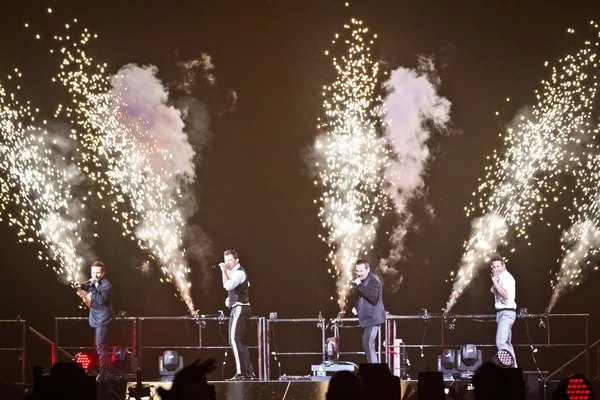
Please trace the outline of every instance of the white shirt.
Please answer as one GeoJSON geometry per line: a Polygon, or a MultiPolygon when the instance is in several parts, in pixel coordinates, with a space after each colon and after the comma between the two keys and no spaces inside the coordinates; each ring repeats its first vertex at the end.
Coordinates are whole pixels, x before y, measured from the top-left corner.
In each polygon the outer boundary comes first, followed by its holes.
{"type": "MultiPolygon", "coordinates": [[[[241,271],[239,262],[232,270],[226,269],[226,273],[229,278],[230,279],[223,284],[224,289],[229,291],[235,289],[239,285],[246,280],[246,274],[242,269],[241,271]]],[[[238,301],[232,306],[239,305],[249,305],[249,303],[242,303],[238,301]]],[[[228,308],[229,306],[229,298],[227,298],[225,303],[228,308]]],[[[250,286],[250,283],[247,284],[250,286]]]]}
{"type": "Polygon", "coordinates": [[[495,306],[496,310],[501,309],[515,309],[516,311],[517,306],[515,301],[516,297],[516,282],[513,276],[505,269],[497,278],[498,285],[506,291],[508,296],[508,300],[504,300],[497,292],[495,295],[495,306]]]}
{"type": "Polygon", "coordinates": [[[246,279],[246,275],[244,271],[240,270],[240,264],[238,263],[232,270],[226,269],[226,273],[229,278],[229,280],[224,283],[223,286],[225,290],[232,290],[240,284],[246,279]]]}

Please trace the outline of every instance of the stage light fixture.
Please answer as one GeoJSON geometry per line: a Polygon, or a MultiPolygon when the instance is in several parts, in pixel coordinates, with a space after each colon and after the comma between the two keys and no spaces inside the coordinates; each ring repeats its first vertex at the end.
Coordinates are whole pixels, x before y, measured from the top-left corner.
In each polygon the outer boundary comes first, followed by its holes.
{"type": "Polygon", "coordinates": [[[442,372],[444,379],[452,379],[458,372],[456,368],[458,360],[457,351],[451,348],[446,348],[442,350],[442,354],[437,356],[437,371],[442,372]]]}
{"type": "Polygon", "coordinates": [[[553,399],[562,400],[595,400],[595,394],[589,380],[583,375],[578,374],[576,375],[572,375],[563,379],[559,384],[553,395],[553,399]]]}
{"type": "Polygon", "coordinates": [[[494,362],[495,361],[497,365],[508,368],[513,366],[514,364],[514,359],[512,355],[509,351],[505,350],[499,350],[496,354],[494,358],[494,362]]]}
{"type": "Polygon", "coordinates": [[[163,352],[163,356],[159,356],[158,362],[159,364],[159,372],[161,381],[166,382],[173,381],[176,374],[183,369],[183,357],[179,355],[177,351],[168,350],[163,352]]]}
{"type": "Polygon", "coordinates": [[[337,339],[334,337],[330,337],[325,340],[326,359],[326,363],[333,364],[333,363],[337,363],[339,358],[339,345],[337,339]]]}
{"type": "Polygon", "coordinates": [[[127,347],[121,346],[114,346],[112,350],[110,366],[109,369],[111,374],[118,374],[135,375],[138,365],[137,358],[131,353],[127,347]]]}
{"type": "Polygon", "coordinates": [[[86,372],[91,368],[94,363],[95,358],[91,353],[81,352],[77,354],[76,354],[73,359],[77,364],[81,365],[86,372]]]}
{"type": "Polygon", "coordinates": [[[456,351],[453,349],[443,349],[441,356],[441,366],[444,368],[449,370],[455,368],[456,364],[456,351]]]}
{"type": "Polygon", "coordinates": [[[456,368],[461,374],[466,376],[471,375],[481,366],[483,362],[481,350],[477,349],[476,345],[472,344],[464,344],[459,351],[459,355],[456,368]]]}

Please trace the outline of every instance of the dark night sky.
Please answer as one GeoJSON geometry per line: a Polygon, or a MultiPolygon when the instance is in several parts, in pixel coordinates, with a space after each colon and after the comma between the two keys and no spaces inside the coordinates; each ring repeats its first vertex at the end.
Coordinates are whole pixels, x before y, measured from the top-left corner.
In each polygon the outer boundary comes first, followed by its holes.
{"type": "MultiPolygon", "coordinates": [[[[457,267],[470,224],[463,211],[484,172],[486,157],[501,145],[498,134],[520,108],[533,102],[533,91],[544,76],[543,62],[555,60],[581,43],[565,34],[568,27],[584,30],[592,19],[600,19],[600,1],[513,1],[354,1],[348,9],[339,1],[252,0],[242,1],[90,1],[20,2],[11,0],[0,7],[0,80],[15,66],[24,71],[27,98],[49,112],[61,95],[49,81],[56,65],[31,35],[34,31],[49,35],[55,25],[74,17],[100,37],[87,51],[108,64],[112,73],[126,63],[155,64],[166,84],[181,78],[176,62],[210,54],[216,66],[217,87],[199,86],[194,94],[210,108],[212,140],[202,152],[194,190],[200,208],[191,221],[203,228],[213,242],[214,264],[225,248],[236,248],[251,278],[253,313],[260,316],[276,310],[284,318],[335,314],[336,306],[329,298],[336,293],[334,282],[326,273],[327,247],[316,236],[322,232],[313,200],[318,196],[302,157],[314,140],[316,121],[321,111],[321,87],[332,79],[332,68],[324,54],[333,36],[350,17],[357,17],[380,35],[372,57],[383,62],[386,69],[416,66],[418,54],[432,56],[442,81],[439,91],[452,102],[452,136],[436,135],[428,144],[434,149],[425,180],[427,195],[412,205],[418,220],[406,243],[407,258],[398,265],[406,277],[399,292],[384,291],[386,309],[395,314],[417,314],[424,308],[437,313],[451,292],[445,277],[457,267]],[[239,98],[234,111],[219,116],[230,90],[236,91],[239,98]],[[433,218],[424,211],[427,203],[436,211],[433,218]],[[45,13],[46,4],[55,10],[51,18],[45,13]],[[29,32],[23,28],[24,21],[35,27],[29,32]]],[[[0,293],[0,317],[11,318],[21,315],[50,336],[53,316],[80,315],[73,293],[57,281],[54,273],[37,260],[37,247],[16,243],[16,230],[0,224],[0,279],[5,287],[0,293]]],[[[97,256],[105,262],[115,289],[115,308],[136,315],[185,315],[185,310],[169,285],[158,283],[157,273],[148,278],[132,267],[145,258],[105,216],[100,216],[100,237],[93,245],[97,256]]],[[[520,245],[508,264],[517,281],[517,303],[533,312],[542,312],[550,297],[549,274],[560,254],[559,231],[537,224],[531,229],[532,246],[520,245]]],[[[225,294],[216,271],[195,268],[191,274],[194,300],[205,314],[221,309],[225,294]]],[[[600,333],[597,310],[599,273],[557,305],[556,312],[592,313],[592,340],[600,333]]],[[[460,313],[489,313],[492,309],[487,275],[476,281],[454,310],[460,313]]],[[[380,239],[372,258],[386,255],[386,238],[380,239]]],[[[493,342],[489,329],[475,340],[493,342]]],[[[555,210],[548,215],[557,222],[567,218],[555,210]]],[[[423,327],[417,326],[414,341],[419,342],[423,327]]],[[[516,331],[517,340],[526,341],[522,330],[516,331]]]]}

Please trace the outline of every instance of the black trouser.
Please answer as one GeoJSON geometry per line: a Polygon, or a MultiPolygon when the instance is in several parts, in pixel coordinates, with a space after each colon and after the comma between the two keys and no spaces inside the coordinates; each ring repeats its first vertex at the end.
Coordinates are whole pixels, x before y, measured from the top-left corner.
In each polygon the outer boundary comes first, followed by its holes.
{"type": "Polygon", "coordinates": [[[98,356],[99,362],[99,375],[105,377],[109,372],[110,358],[111,354],[111,350],[109,344],[109,340],[110,334],[114,324],[107,325],[103,325],[95,328],[95,345],[98,356]]]}
{"type": "Polygon", "coordinates": [[[376,325],[374,326],[364,327],[362,334],[362,344],[363,350],[366,355],[367,363],[378,363],[377,353],[375,343],[377,336],[380,331],[380,325],[376,325]]]}
{"type": "Polygon", "coordinates": [[[233,352],[236,365],[236,374],[240,374],[246,376],[254,374],[254,371],[249,352],[244,339],[251,314],[251,310],[250,306],[242,306],[238,305],[231,308],[229,323],[229,339],[233,352]]]}

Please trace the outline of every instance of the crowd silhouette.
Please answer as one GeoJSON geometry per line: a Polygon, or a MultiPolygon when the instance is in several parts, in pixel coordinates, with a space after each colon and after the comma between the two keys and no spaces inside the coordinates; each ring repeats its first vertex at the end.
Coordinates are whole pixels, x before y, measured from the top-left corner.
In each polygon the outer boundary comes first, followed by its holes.
{"type": "MultiPolygon", "coordinates": [[[[467,384],[447,387],[440,372],[430,371],[420,372],[417,387],[409,385],[401,397],[400,392],[400,379],[392,375],[386,364],[362,364],[356,373],[348,371],[339,371],[330,378],[325,400],[442,400],[446,399],[465,400],[472,398],[476,400],[526,400],[527,391],[522,370],[518,368],[504,368],[488,361],[476,371],[472,379],[473,390],[467,390],[467,384]]],[[[101,390],[94,377],[87,375],[82,367],[76,363],[55,363],[49,374],[43,374],[40,367],[34,367],[34,381],[33,390],[25,394],[25,400],[60,400],[102,399],[101,390]]],[[[204,360],[199,359],[185,367],[177,374],[170,389],[157,388],[157,393],[163,400],[214,400],[216,396],[215,387],[208,382],[206,375],[215,369],[215,360],[211,359],[204,360]]],[[[595,394],[589,381],[582,375],[572,375],[562,380],[552,394],[552,400],[595,400],[595,394]]],[[[142,398],[139,394],[130,388],[129,398],[142,398]]],[[[111,398],[115,400],[124,396],[113,392],[111,398]]]]}

